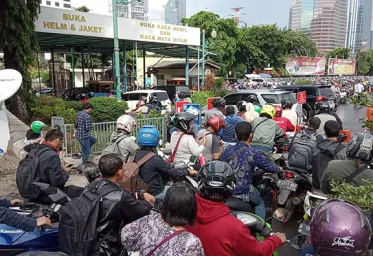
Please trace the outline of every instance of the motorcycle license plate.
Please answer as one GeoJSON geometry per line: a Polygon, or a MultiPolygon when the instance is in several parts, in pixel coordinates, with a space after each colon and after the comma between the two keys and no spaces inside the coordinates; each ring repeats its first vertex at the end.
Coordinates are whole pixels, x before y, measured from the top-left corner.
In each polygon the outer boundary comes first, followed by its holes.
{"type": "Polygon", "coordinates": [[[310,230],[310,226],[304,223],[302,223],[299,225],[298,232],[299,233],[307,236],[311,236],[310,230]]]}
{"type": "Polygon", "coordinates": [[[286,189],[292,191],[296,191],[298,186],[299,185],[290,181],[284,180],[278,180],[277,182],[277,186],[282,189],[286,189]]]}

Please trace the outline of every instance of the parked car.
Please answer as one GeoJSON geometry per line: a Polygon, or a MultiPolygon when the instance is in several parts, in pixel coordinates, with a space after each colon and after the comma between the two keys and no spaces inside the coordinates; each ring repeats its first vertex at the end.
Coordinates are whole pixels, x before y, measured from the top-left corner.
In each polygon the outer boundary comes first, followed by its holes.
{"type": "Polygon", "coordinates": [[[53,89],[55,88],[43,88],[39,89],[39,90],[35,92],[36,96],[40,96],[42,95],[47,96],[51,96],[56,97],[56,95],[57,95],[55,90],[53,89]]]}
{"type": "Polygon", "coordinates": [[[316,102],[318,101],[322,101],[327,100],[331,106],[331,107],[335,112],[337,108],[337,98],[334,92],[331,88],[331,86],[321,85],[292,85],[290,86],[284,86],[279,89],[284,90],[295,93],[298,93],[304,91],[306,92],[307,102],[307,104],[304,104],[304,107],[310,115],[307,116],[311,118],[314,114],[314,107],[316,102]]]}
{"type": "Polygon", "coordinates": [[[298,124],[302,123],[305,117],[305,113],[303,111],[302,105],[298,104],[296,99],[293,93],[287,91],[273,90],[266,90],[248,90],[235,92],[228,95],[223,98],[226,100],[227,107],[229,105],[233,105],[236,109],[236,104],[240,101],[246,101],[249,95],[256,95],[258,102],[262,105],[269,103],[275,105],[281,105],[282,100],[289,99],[294,104],[293,109],[297,112],[298,116],[298,124]]]}
{"type": "Polygon", "coordinates": [[[261,78],[251,78],[249,82],[248,83],[249,86],[251,86],[255,87],[259,85],[263,85],[265,81],[265,79],[261,78]]]}
{"type": "Polygon", "coordinates": [[[166,91],[162,90],[142,90],[138,91],[134,91],[122,93],[122,99],[126,101],[130,110],[132,110],[136,109],[136,105],[142,96],[146,97],[146,98],[148,102],[151,96],[156,96],[160,101],[162,105],[162,111],[161,109],[162,114],[168,112],[166,111],[171,112],[171,102],[168,95],[166,91]]]}
{"type": "Polygon", "coordinates": [[[90,94],[90,89],[86,87],[80,87],[78,88],[73,88],[65,90],[63,94],[62,95],[62,99],[66,100],[67,101],[80,101],[81,99],[81,95],[84,94],[88,95],[89,92],[90,94]]]}

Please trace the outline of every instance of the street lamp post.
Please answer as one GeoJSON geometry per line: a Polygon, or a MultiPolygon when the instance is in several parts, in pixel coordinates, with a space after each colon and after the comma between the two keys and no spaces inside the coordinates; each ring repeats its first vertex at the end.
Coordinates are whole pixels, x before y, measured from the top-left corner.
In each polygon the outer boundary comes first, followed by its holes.
{"type": "Polygon", "coordinates": [[[114,54],[115,70],[114,75],[115,73],[116,96],[117,100],[121,100],[121,96],[120,77],[120,65],[119,54],[120,50],[119,46],[118,29],[118,21],[117,4],[122,4],[127,5],[131,3],[136,0],[112,0],[112,10],[113,18],[114,38],[114,54]]]}

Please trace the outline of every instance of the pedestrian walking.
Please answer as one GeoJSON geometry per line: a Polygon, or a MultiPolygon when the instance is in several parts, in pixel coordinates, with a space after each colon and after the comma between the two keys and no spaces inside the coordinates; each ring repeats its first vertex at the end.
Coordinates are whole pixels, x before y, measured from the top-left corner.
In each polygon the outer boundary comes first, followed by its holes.
{"type": "Polygon", "coordinates": [[[95,138],[91,136],[92,124],[92,120],[89,114],[90,113],[92,112],[93,108],[92,104],[88,102],[83,105],[83,111],[79,111],[77,119],[75,126],[76,130],[76,138],[79,142],[81,145],[82,161],[84,166],[85,163],[88,159],[90,154],[90,150],[92,146],[96,143],[96,138],[95,138]]]}

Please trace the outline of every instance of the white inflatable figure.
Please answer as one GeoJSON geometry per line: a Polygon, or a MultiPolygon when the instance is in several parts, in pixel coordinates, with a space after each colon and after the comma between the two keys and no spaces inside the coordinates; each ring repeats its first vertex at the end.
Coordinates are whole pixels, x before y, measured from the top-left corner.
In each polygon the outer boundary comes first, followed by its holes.
{"type": "Polygon", "coordinates": [[[3,153],[7,151],[10,136],[8,119],[6,113],[6,108],[4,102],[7,99],[13,96],[17,91],[20,87],[22,83],[22,78],[21,74],[17,71],[12,69],[5,69],[0,71],[0,130],[1,134],[0,139],[0,148],[2,149],[3,153]]]}

